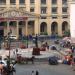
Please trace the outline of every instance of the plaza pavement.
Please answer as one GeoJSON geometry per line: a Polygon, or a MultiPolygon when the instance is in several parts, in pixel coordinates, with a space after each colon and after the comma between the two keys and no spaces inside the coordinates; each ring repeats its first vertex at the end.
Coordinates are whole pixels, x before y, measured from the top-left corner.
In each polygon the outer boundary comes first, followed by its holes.
{"type": "Polygon", "coordinates": [[[31,75],[31,73],[34,69],[34,71],[38,70],[39,71],[39,75],[75,75],[75,71],[73,71],[71,67],[68,65],[58,64],[60,65],[49,65],[48,62],[43,62],[37,61],[39,62],[35,62],[35,64],[32,64],[30,63],[22,65],[21,63],[21,65],[17,64],[16,67],[16,75],[31,75]]]}
{"type": "MultiPolygon", "coordinates": [[[[53,50],[47,50],[45,51],[40,51],[40,55],[36,55],[35,58],[40,58],[38,59],[47,58],[51,56],[55,56],[53,55],[57,56],[61,56],[62,55],[58,52],[53,50]]],[[[21,49],[18,48],[18,50],[17,54],[21,54],[22,57],[32,57],[32,54],[33,48],[21,49]]],[[[2,56],[4,60],[4,58],[7,58],[5,57],[9,55],[9,50],[0,50],[0,56],[2,56]]],[[[10,50],[10,56],[11,58],[15,58],[16,54],[16,49],[12,49],[14,50],[10,50]],[[14,55],[14,53],[15,53],[15,54],[14,55]]]]}

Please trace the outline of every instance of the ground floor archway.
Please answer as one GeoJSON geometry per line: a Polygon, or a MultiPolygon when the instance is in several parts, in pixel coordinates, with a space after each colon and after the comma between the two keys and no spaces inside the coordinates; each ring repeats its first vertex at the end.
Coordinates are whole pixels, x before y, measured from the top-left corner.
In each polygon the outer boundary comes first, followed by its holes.
{"type": "Polygon", "coordinates": [[[68,22],[66,21],[65,20],[62,24],[62,32],[65,31],[69,30],[68,29],[68,22]]]}
{"type": "Polygon", "coordinates": [[[51,27],[51,33],[54,34],[58,34],[58,23],[56,22],[52,22],[51,27]]]}
{"type": "Polygon", "coordinates": [[[0,37],[3,37],[4,35],[4,29],[0,29],[0,37]]]}
{"type": "Polygon", "coordinates": [[[19,30],[19,36],[21,36],[25,35],[25,29],[26,31],[25,27],[26,29],[25,24],[27,22],[23,21],[20,21],[18,22],[19,28],[18,32],[19,30]]]}
{"type": "Polygon", "coordinates": [[[64,21],[62,24],[62,35],[65,36],[69,36],[70,34],[70,30],[69,32],[68,26],[69,26],[67,21],[64,21]]]}
{"type": "Polygon", "coordinates": [[[35,31],[34,33],[34,29],[35,21],[29,21],[28,24],[28,34],[30,35],[34,35],[35,31]]]}
{"type": "Polygon", "coordinates": [[[4,27],[8,26],[7,25],[7,23],[5,22],[0,22],[0,37],[3,37],[4,35],[4,27]]]}
{"type": "Polygon", "coordinates": [[[40,33],[42,34],[46,34],[47,32],[47,23],[46,22],[42,22],[40,26],[40,33]]]}

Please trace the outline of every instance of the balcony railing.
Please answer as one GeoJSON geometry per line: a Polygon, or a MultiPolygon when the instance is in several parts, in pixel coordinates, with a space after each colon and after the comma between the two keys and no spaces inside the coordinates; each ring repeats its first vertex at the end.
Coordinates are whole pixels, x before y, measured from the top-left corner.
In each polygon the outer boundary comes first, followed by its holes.
{"type": "Polygon", "coordinates": [[[16,5],[16,3],[10,3],[10,5],[16,5]]]}
{"type": "Polygon", "coordinates": [[[53,7],[57,7],[59,5],[55,4],[50,5],[53,7]]]}
{"type": "Polygon", "coordinates": [[[25,7],[26,6],[25,3],[19,3],[19,7],[25,7]]]}
{"type": "Polygon", "coordinates": [[[62,14],[68,14],[68,12],[62,12],[62,14]]]}
{"type": "Polygon", "coordinates": [[[0,3],[0,5],[6,5],[6,3],[0,3]]]}
{"type": "Polygon", "coordinates": [[[59,14],[56,12],[52,12],[52,14],[59,14]]]}
{"type": "Polygon", "coordinates": [[[48,5],[46,4],[41,4],[41,7],[46,7],[48,5]]]}
{"type": "Polygon", "coordinates": [[[25,3],[19,3],[19,5],[25,5],[25,3]]]}
{"type": "Polygon", "coordinates": [[[30,3],[30,5],[35,5],[35,3],[30,3]]]}
{"type": "Polygon", "coordinates": [[[0,7],[6,7],[6,3],[0,3],[0,7]]]}

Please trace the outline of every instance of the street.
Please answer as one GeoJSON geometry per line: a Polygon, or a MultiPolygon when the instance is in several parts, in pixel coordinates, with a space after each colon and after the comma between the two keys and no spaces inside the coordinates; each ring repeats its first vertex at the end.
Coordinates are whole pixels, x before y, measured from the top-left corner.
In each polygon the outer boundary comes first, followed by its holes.
{"type": "Polygon", "coordinates": [[[37,69],[39,71],[39,75],[75,75],[75,71],[73,71],[71,67],[68,65],[58,64],[60,65],[50,65],[46,62],[37,62],[34,64],[29,63],[27,66],[26,64],[24,65],[20,64],[22,65],[16,65],[16,75],[31,75],[32,70],[36,71],[37,69]]]}

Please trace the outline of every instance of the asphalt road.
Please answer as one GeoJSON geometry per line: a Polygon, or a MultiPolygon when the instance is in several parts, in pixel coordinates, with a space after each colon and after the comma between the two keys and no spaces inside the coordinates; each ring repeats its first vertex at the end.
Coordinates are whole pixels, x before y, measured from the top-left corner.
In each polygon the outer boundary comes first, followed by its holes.
{"type": "Polygon", "coordinates": [[[16,75],[31,75],[32,70],[36,71],[37,69],[39,71],[39,75],[75,75],[75,71],[73,71],[71,67],[68,65],[58,64],[60,65],[50,65],[46,62],[37,62],[34,64],[29,63],[28,65],[24,64],[25,65],[20,64],[22,65],[16,65],[16,75]]]}

